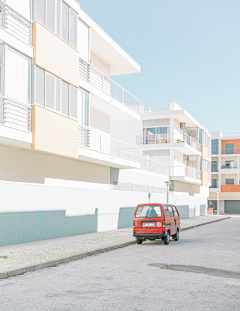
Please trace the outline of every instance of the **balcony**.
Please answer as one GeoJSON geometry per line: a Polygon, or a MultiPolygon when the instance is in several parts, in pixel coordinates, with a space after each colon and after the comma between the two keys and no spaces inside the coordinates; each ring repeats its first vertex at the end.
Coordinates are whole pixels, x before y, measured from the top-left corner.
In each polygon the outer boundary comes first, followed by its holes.
{"type": "Polygon", "coordinates": [[[221,154],[223,155],[227,155],[240,154],[240,147],[234,147],[236,146],[229,148],[222,148],[221,154]]]}
{"type": "Polygon", "coordinates": [[[30,149],[32,141],[31,124],[31,106],[16,101],[12,99],[0,96],[0,143],[30,149]]]}
{"type": "Polygon", "coordinates": [[[221,192],[240,192],[240,185],[221,185],[221,192]]]}
{"type": "Polygon", "coordinates": [[[170,169],[169,165],[164,164],[160,162],[156,161],[153,160],[148,158],[148,156],[140,156],[140,169],[159,174],[169,176],[170,170],[170,169]]]}
{"type": "Polygon", "coordinates": [[[81,59],[79,59],[79,77],[85,81],[89,83],[102,92],[123,105],[127,108],[138,114],[139,112],[140,100],[120,86],[115,82],[108,76],[104,74],[92,65],[88,63],[81,59]]]}
{"type": "Polygon", "coordinates": [[[172,180],[176,180],[188,182],[192,183],[201,184],[201,172],[192,167],[188,166],[172,166],[174,167],[170,167],[170,175],[172,180]]]}
{"type": "Polygon", "coordinates": [[[192,154],[192,150],[197,151],[197,153],[201,153],[201,144],[194,139],[186,133],[182,132],[183,133],[176,133],[168,134],[170,133],[160,134],[152,134],[137,136],[136,143],[137,145],[141,145],[145,146],[148,145],[148,149],[155,149],[155,147],[161,147],[161,149],[177,148],[185,154],[190,155],[192,154]]]}
{"type": "Polygon", "coordinates": [[[125,143],[119,140],[113,138],[108,134],[90,127],[79,125],[79,158],[85,161],[92,162],[113,167],[122,168],[140,168],[140,151],[138,147],[125,143]]]}
{"type": "Polygon", "coordinates": [[[21,15],[3,1],[0,0],[0,27],[4,28],[5,30],[25,43],[29,45],[31,45],[32,35],[32,22],[21,15]]]}

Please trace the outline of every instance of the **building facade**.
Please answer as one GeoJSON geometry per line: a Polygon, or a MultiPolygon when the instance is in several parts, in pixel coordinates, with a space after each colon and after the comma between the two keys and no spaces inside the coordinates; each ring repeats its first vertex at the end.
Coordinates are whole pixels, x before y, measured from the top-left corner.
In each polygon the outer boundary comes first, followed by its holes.
{"type": "MultiPolygon", "coordinates": [[[[137,145],[140,149],[143,156],[142,162],[149,160],[155,162],[164,163],[169,169],[169,179],[171,183],[169,188],[170,192],[170,203],[177,205],[186,205],[192,207],[187,212],[188,217],[205,215],[206,205],[211,179],[210,162],[211,164],[211,137],[207,130],[201,125],[185,110],[174,100],[160,101],[154,107],[154,112],[150,106],[146,112],[142,106],[141,121],[125,122],[120,126],[118,122],[111,123],[111,128],[113,135],[119,139],[124,136],[128,139],[128,143],[137,145]]],[[[184,216],[184,207],[178,207],[184,216]]]]}
{"type": "MultiPolygon", "coordinates": [[[[78,2],[74,0],[1,0],[0,23],[0,174],[0,246],[132,226],[133,212],[137,204],[145,202],[166,202],[167,189],[165,183],[170,177],[173,188],[169,199],[182,210],[182,218],[206,213],[207,193],[207,166],[201,159],[207,161],[206,151],[198,135],[197,148],[183,142],[173,142],[178,148],[169,148],[164,150],[174,156],[181,153],[182,161],[176,164],[181,168],[174,168],[175,160],[168,161],[163,157],[155,157],[143,144],[136,143],[136,138],[130,143],[128,135],[116,137],[113,125],[117,124],[121,130],[128,124],[136,124],[143,134],[141,126],[143,122],[139,99],[113,81],[113,76],[140,73],[140,65],[130,56],[82,10],[78,2]],[[186,191],[185,183],[192,184],[191,190],[186,191]]],[[[163,119],[170,118],[165,116],[158,121],[164,123],[163,119]]],[[[192,137],[191,143],[196,144],[192,137]]]]}
{"type": "Polygon", "coordinates": [[[211,167],[211,184],[209,198],[208,203],[208,207],[213,209],[214,212],[217,212],[217,208],[219,204],[219,213],[240,213],[240,144],[240,136],[225,136],[220,132],[211,132],[212,139],[211,144],[212,144],[211,167]]]}

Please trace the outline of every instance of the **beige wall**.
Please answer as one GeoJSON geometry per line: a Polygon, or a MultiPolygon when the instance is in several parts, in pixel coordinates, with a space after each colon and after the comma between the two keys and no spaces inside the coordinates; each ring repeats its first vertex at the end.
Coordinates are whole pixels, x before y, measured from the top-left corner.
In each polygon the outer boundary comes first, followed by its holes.
{"type": "Polygon", "coordinates": [[[47,152],[69,157],[78,158],[78,121],[71,119],[60,114],[56,112],[50,110],[44,107],[33,105],[32,108],[32,115],[31,126],[33,134],[33,143],[31,148],[35,150],[47,152]]]}
{"type": "Polygon", "coordinates": [[[208,148],[206,146],[202,145],[201,144],[202,158],[207,161],[208,159],[208,148]]]}
{"type": "Polygon", "coordinates": [[[189,195],[193,196],[195,194],[200,194],[200,185],[194,185],[189,183],[185,183],[178,181],[174,181],[174,191],[179,192],[185,192],[189,193],[189,195]]]}
{"type": "Polygon", "coordinates": [[[201,185],[204,186],[208,186],[208,173],[202,171],[201,174],[201,185]]]}
{"type": "Polygon", "coordinates": [[[108,167],[90,163],[81,161],[76,159],[71,159],[49,154],[2,145],[0,145],[0,180],[3,181],[24,182],[29,183],[45,184],[45,180],[46,178],[64,181],[77,181],[97,183],[106,184],[110,184],[110,168],[108,167]]]}
{"type": "Polygon", "coordinates": [[[45,27],[39,23],[35,21],[33,24],[32,37],[32,44],[34,48],[34,54],[33,63],[55,75],[78,88],[79,86],[79,56],[78,51],[69,45],[45,27]]]}

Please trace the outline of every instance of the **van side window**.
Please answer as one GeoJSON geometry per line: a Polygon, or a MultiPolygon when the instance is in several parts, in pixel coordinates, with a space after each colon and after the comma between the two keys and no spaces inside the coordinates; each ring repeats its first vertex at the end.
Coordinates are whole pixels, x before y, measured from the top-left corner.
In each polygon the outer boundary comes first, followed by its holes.
{"type": "Polygon", "coordinates": [[[168,205],[169,212],[171,217],[175,217],[174,216],[173,208],[169,206],[168,205]]]}
{"type": "Polygon", "coordinates": [[[172,206],[174,213],[175,216],[178,217],[178,214],[176,208],[173,206],[172,206]]]}
{"type": "Polygon", "coordinates": [[[163,207],[165,216],[169,216],[169,211],[167,206],[166,205],[162,205],[163,207]]]}

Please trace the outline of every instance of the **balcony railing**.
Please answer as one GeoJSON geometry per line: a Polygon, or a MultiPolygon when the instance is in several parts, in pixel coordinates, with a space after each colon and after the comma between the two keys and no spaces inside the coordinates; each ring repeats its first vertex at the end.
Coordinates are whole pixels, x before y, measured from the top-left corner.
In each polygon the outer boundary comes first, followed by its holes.
{"type": "Polygon", "coordinates": [[[234,164],[234,166],[223,165],[222,164],[221,169],[237,169],[237,168],[234,164]]]}
{"type": "Polygon", "coordinates": [[[105,133],[96,130],[90,127],[79,125],[79,146],[82,147],[87,148],[91,150],[103,153],[121,158],[140,163],[140,151],[138,147],[125,143],[119,140],[113,138],[109,135],[105,133]]]}
{"type": "Polygon", "coordinates": [[[240,147],[234,147],[236,146],[229,148],[222,148],[222,155],[231,154],[240,154],[240,147]]]}
{"type": "Polygon", "coordinates": [[[0,0],[0,27],[4,28],[6,30],[13,35],[18,37],[19,39],[28,44],[31,45],[32,31],[32,22],[24,17],[8,5],[3,1],[0,0]]]}
{"type": "Polygon", "coordinates": [[[161,163],[162,162],[155,161],[147,157],[141,156],[140,159],[140,167],[141,169],[155,173],[169,176],[169,174],[170,170],[169,165],[161,163]]]}
{"type": "Polygon", "coordinates": [[[31,131],[31,106],[29,105],[24,104],[11,99],[0,96],[0,125],[2,125],[21,130],[27,131],[31,131]]]}
{"type": "Polygon", "coordinates": [[[178,143],[185,143],[192,147],[198,151],[200,152],[201,150],[201,144],[198,142],[193,138],[187,134],[183,132],[184,133],[177,133],[167,134],[169,133],[161,134],[152,134],[137,136],[136,143],[137,145],[146,144],[154,144],[161,145],[159,144],[178,143]]]}
{"type": "Polygon", "coordinates": [[[135,112],[139,113],[140,100],[120,86],[115,82],[92,65],[88,63],[81,59],[79,59],[79,77],[88,82],[104,93],[110,96],[116,100],[123,104],[135,112]]]}
{"type": "Polygon", "coordinates": [[[201,179],[201,172],[192,167],[186,166],[174,166],[170,167],[170,176],[178,177],[186,177],[199,180],[201,179]]]}

